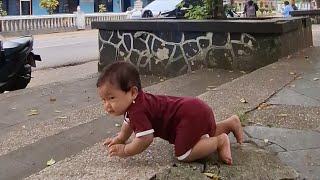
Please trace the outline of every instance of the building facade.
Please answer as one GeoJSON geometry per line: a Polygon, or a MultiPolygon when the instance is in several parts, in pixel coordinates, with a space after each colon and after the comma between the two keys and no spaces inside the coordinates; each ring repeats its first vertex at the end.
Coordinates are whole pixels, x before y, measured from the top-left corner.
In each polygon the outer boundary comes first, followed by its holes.
{"type": "MultiPolygon", "coordinates": [[[[99,4],[105,4],[106,8],[107,8],[107,12],[125,12],[129,7],[133,7],[135,0],[59,0],[59,4],[57,8],[54,13],[60,14],[63,13],[72,13],[77,10],[77,6],[80,5],[81,10],[85,13],[90,13],[99,12],[99,4]]],[[[7,11],[8,15],[44,15],[48,14],[46,10],[40,8],[39,3],[40,5],[40,0],[2,0],[3,4],[3,10],[7,11]]],[[[144,5],[145,6],[153,0],[142,0],[144,5]]]]}

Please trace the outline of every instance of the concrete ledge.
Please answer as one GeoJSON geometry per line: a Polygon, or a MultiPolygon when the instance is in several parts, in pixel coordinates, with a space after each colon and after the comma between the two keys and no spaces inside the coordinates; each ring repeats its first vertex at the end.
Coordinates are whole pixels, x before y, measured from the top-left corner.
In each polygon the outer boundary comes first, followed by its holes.
{"type": "Polygon", "coordinates": [[[320,9],[313,9],[311,10],[301,10],[293,11],[289,12],[292,17],[310,17],[312,24],[320,24],[320,9]]]}
{"type": "Polygon", "coordinates": [[[194,20],[172,19],[153,19],[131,20],[109,21],[98,21],[92,22],[92,29],[109,30],[117,30],[124,31],[128,30],[133,31],[142,31],[140,30],[149,31],[166,31],[201,32],[219,32],[242,33],[260,33],[264,34],[269,33],[283,33],[292,31],[296,29],[301,23],[301,19],[304,23],[309,24],[310,20],[306,18],[303,19],[299,18],[261,18],[255,18],[255,19],[215,20],[194,20]]]}
{"type": "Polygon", "coordinates": [[[152,74],[164,76],[177,76],[204,67],[252,71],[272,63],[283,57],[305,48],[312,46],[312,36],[311,23],[309,17],[300,17],[296,18],[271,18],[255,19],[199,20],[165,19],[132,20],[93,22],[91,27],[99,30],[99,47],[100,53],[99,70],[111,63],[120,60],[130,61],[138,68],[141,74],[152,74]]]}

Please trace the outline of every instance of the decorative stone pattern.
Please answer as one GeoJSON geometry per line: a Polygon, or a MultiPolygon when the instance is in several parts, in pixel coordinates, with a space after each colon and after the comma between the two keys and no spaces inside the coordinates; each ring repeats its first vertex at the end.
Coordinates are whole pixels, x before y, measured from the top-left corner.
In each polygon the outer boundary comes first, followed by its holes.
{"type": "Polygon", "coordinates": [[[230,33],[196,32],[198,33],[170,32],[155,32],[139,31],[133,32],[111,31],[99,31],[100,50],[100,54],[105,54],[105,57],[100,57],[100,61],[101,63],[105,62],[105,58],[108,58],[108,63],[120,60],[130,61],[132,63],[141,71],[145,73],[153,73],[157,72],[161,74],[170,75],[175,75],[180,74],[197,69],[202,65],[210,67],[222,67],[230,69],[235,69],[239,65],[235,59],[242,56],[252,56],[260,45],[251,34],[243,33],[232,37],[230,33]]]}

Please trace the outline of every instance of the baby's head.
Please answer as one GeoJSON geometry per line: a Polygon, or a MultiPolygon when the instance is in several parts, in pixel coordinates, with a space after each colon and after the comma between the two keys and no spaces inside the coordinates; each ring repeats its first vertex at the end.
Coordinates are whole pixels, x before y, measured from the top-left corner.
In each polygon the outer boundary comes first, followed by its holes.
{"type": "Polygon", "coordinates": [[[118,61],[104,68],[99,77],[97,81],[96,85],[98,89],[98,92],[103,101],[104,106],[106,111],[111,114],[117,116],[122,115],[126,112],[128,108],[134,101],[138,94],[141,90],[141,82],[138,70],[130,63],[123,61],[118,61]]]}

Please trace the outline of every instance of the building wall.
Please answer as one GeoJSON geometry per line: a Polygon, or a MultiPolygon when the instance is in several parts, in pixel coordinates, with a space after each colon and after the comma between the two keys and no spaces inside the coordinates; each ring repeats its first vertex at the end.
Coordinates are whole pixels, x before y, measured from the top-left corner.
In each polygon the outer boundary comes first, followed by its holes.
{"type": "Polygon", "coordinates": [[[94,11],[94,0],[80,0],[80,7],[82,12],[87,13],[93,13],[94,11]]]}
{"type": "Polygon", "coordinates": [[[48,13],[45,9],[41,9],[40,6],[40,0],[33,0],[32,3],[32,11],[33,15],[47,15],[48,13]]]}
{"type": "Polygon", "coordinates": [[[6,11],[7,11],[8,15],[20,15],[20,0],[3,0],[3,6],[6,11]]]}

